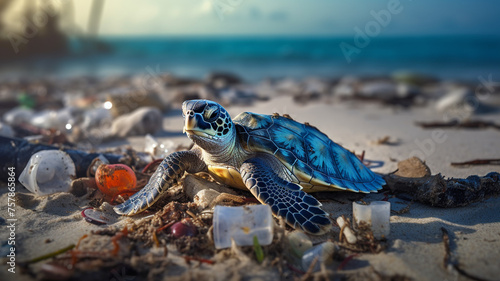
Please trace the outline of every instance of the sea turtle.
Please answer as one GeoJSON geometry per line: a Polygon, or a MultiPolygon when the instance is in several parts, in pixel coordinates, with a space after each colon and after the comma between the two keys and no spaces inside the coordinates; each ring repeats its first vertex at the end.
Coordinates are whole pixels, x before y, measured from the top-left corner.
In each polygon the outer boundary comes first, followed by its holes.
{"type": "Polygon", "coordinates": [[[234,187],[249,190],[262,203],[270,206],[274,215],[283,217],[289,225],[312,234],[323,234],[331,228],[331,222],[327,213],[320,208],[322,204],[306,192],[344,190],[367,193],[379,191],[385,183],[381,176],[376,174],[366,167],[355,155],[334,142],[316,128],[307,123],[302,124],[293,120],[287,115],[265,115],[247,112],[240,113],[233,121],[227,111],[218,103],[207,100],[190,100],[183,103],[182,110],[185,121],[184,131],[195,144],[191,150],[175,152],[166,157],[154,173],[145,187],[125,202],[113,208],[118,214],[133,215],[143,211],[153,204],[165,190],[169,188],[186,173],[208,172],[217,180],[234,187]]]}

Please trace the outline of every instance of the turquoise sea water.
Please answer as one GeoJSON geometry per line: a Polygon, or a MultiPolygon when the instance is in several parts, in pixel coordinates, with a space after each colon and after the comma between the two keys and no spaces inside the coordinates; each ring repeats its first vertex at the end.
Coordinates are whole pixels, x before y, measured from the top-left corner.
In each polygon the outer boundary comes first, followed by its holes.
{"type": "Polygon", "coordinates": [[[89,55],[78,54],[78,44],[73,44],[76,55],[6,62],[0,64],[0,78],[10,77],[43,76],[68,77],[80,75],[99,76],[138,74],[150,72],[161,73],[170,72],[179,76],[202,77],[213,70],[233,72],[251,82],[270,77],[275,78],[287,77],[298,78],[313,76],[332,78],[348,75],[386,75],[402,70],[423,73],[447,79],[457,79],[476,80],[478,76],[492,75],[500,78],[500,37],[460,36],[428,36],[424,37],[373,37],[368,44],[350,56],[350,63],[339,46],[343,42],[356,46],[352,37],[317,38],[255,37],[216,37],[135,37],[121,38],[113,37],[101,38],[111,49],[110,53],[89,55]]]}

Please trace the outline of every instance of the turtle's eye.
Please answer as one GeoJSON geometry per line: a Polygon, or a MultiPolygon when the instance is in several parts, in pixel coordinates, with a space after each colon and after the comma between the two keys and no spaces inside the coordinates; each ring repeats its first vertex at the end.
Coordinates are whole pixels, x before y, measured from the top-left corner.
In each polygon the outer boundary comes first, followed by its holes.
{"type": "Polygon", "coordinates": [[[219,111],[217,106],[207,106],[207,107],[204,112],[204,119],[208,122],[213,122],[218,117],[219,111]]]}

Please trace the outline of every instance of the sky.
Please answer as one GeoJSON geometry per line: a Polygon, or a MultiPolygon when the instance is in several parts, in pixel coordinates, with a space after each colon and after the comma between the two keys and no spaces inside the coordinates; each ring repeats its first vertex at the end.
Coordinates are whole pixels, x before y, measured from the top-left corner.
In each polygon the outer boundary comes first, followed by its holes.
{"type": "MultiPolygon", "coordinates": [[[[463,34],[500,35],[500,18],[497,14],[500,10],[500,1],[492,0],[376,0],[221,0],[105,0],[99,34],[120,36],[147,35],[308,35],[312,36],[353,35],[356,27],[363,30],[375,20],[373,14],[385,15],[390,14],[390,18],[380,26],[380,33],[384,35],[422,35],[463,34]]],[[[87,25],[91,2],[87,0],[73,0],[75,24],[84,32],[87,25]]]]}

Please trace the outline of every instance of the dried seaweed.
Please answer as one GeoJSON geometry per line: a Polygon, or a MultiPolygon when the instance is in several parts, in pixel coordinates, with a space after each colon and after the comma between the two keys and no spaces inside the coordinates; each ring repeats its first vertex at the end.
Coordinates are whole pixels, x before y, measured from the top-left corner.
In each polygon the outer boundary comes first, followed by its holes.
{"type": "Polygon", "coordinates": [[[451,165],[454,166],[460,166],[479,165],[500,165],[500,159],[474,159],[476,160],[472,160],[463,162],[452,162],[451,165]]]}
{"type": "Polygon", "coordinates": [[[467,120],[463,121],[453,120],[448,122],[439,122],[441,121],[434,122],[416,122],[416,126],[417,125],[425,129],[444,128],[456,128],[477,129],[482,129],[489,128],[500,129],[500,125],[493,122],[480,120],[467,120]]]}
{"type": "Polygon", "coordinates": [[[462,207],[500,194],[500,174],[496,172],[492,172],[483,177],[475,175],[470,176],[465,179],[457,178],[446,179],[440,174],[419,178],[407,178],[398,176],[393,174],[385,175],[384,178],[387,183],[387,187],[394,193],[406,193],[412,195],[414,200],[431,206],[447,208],[454,207],[462,207]]]}

